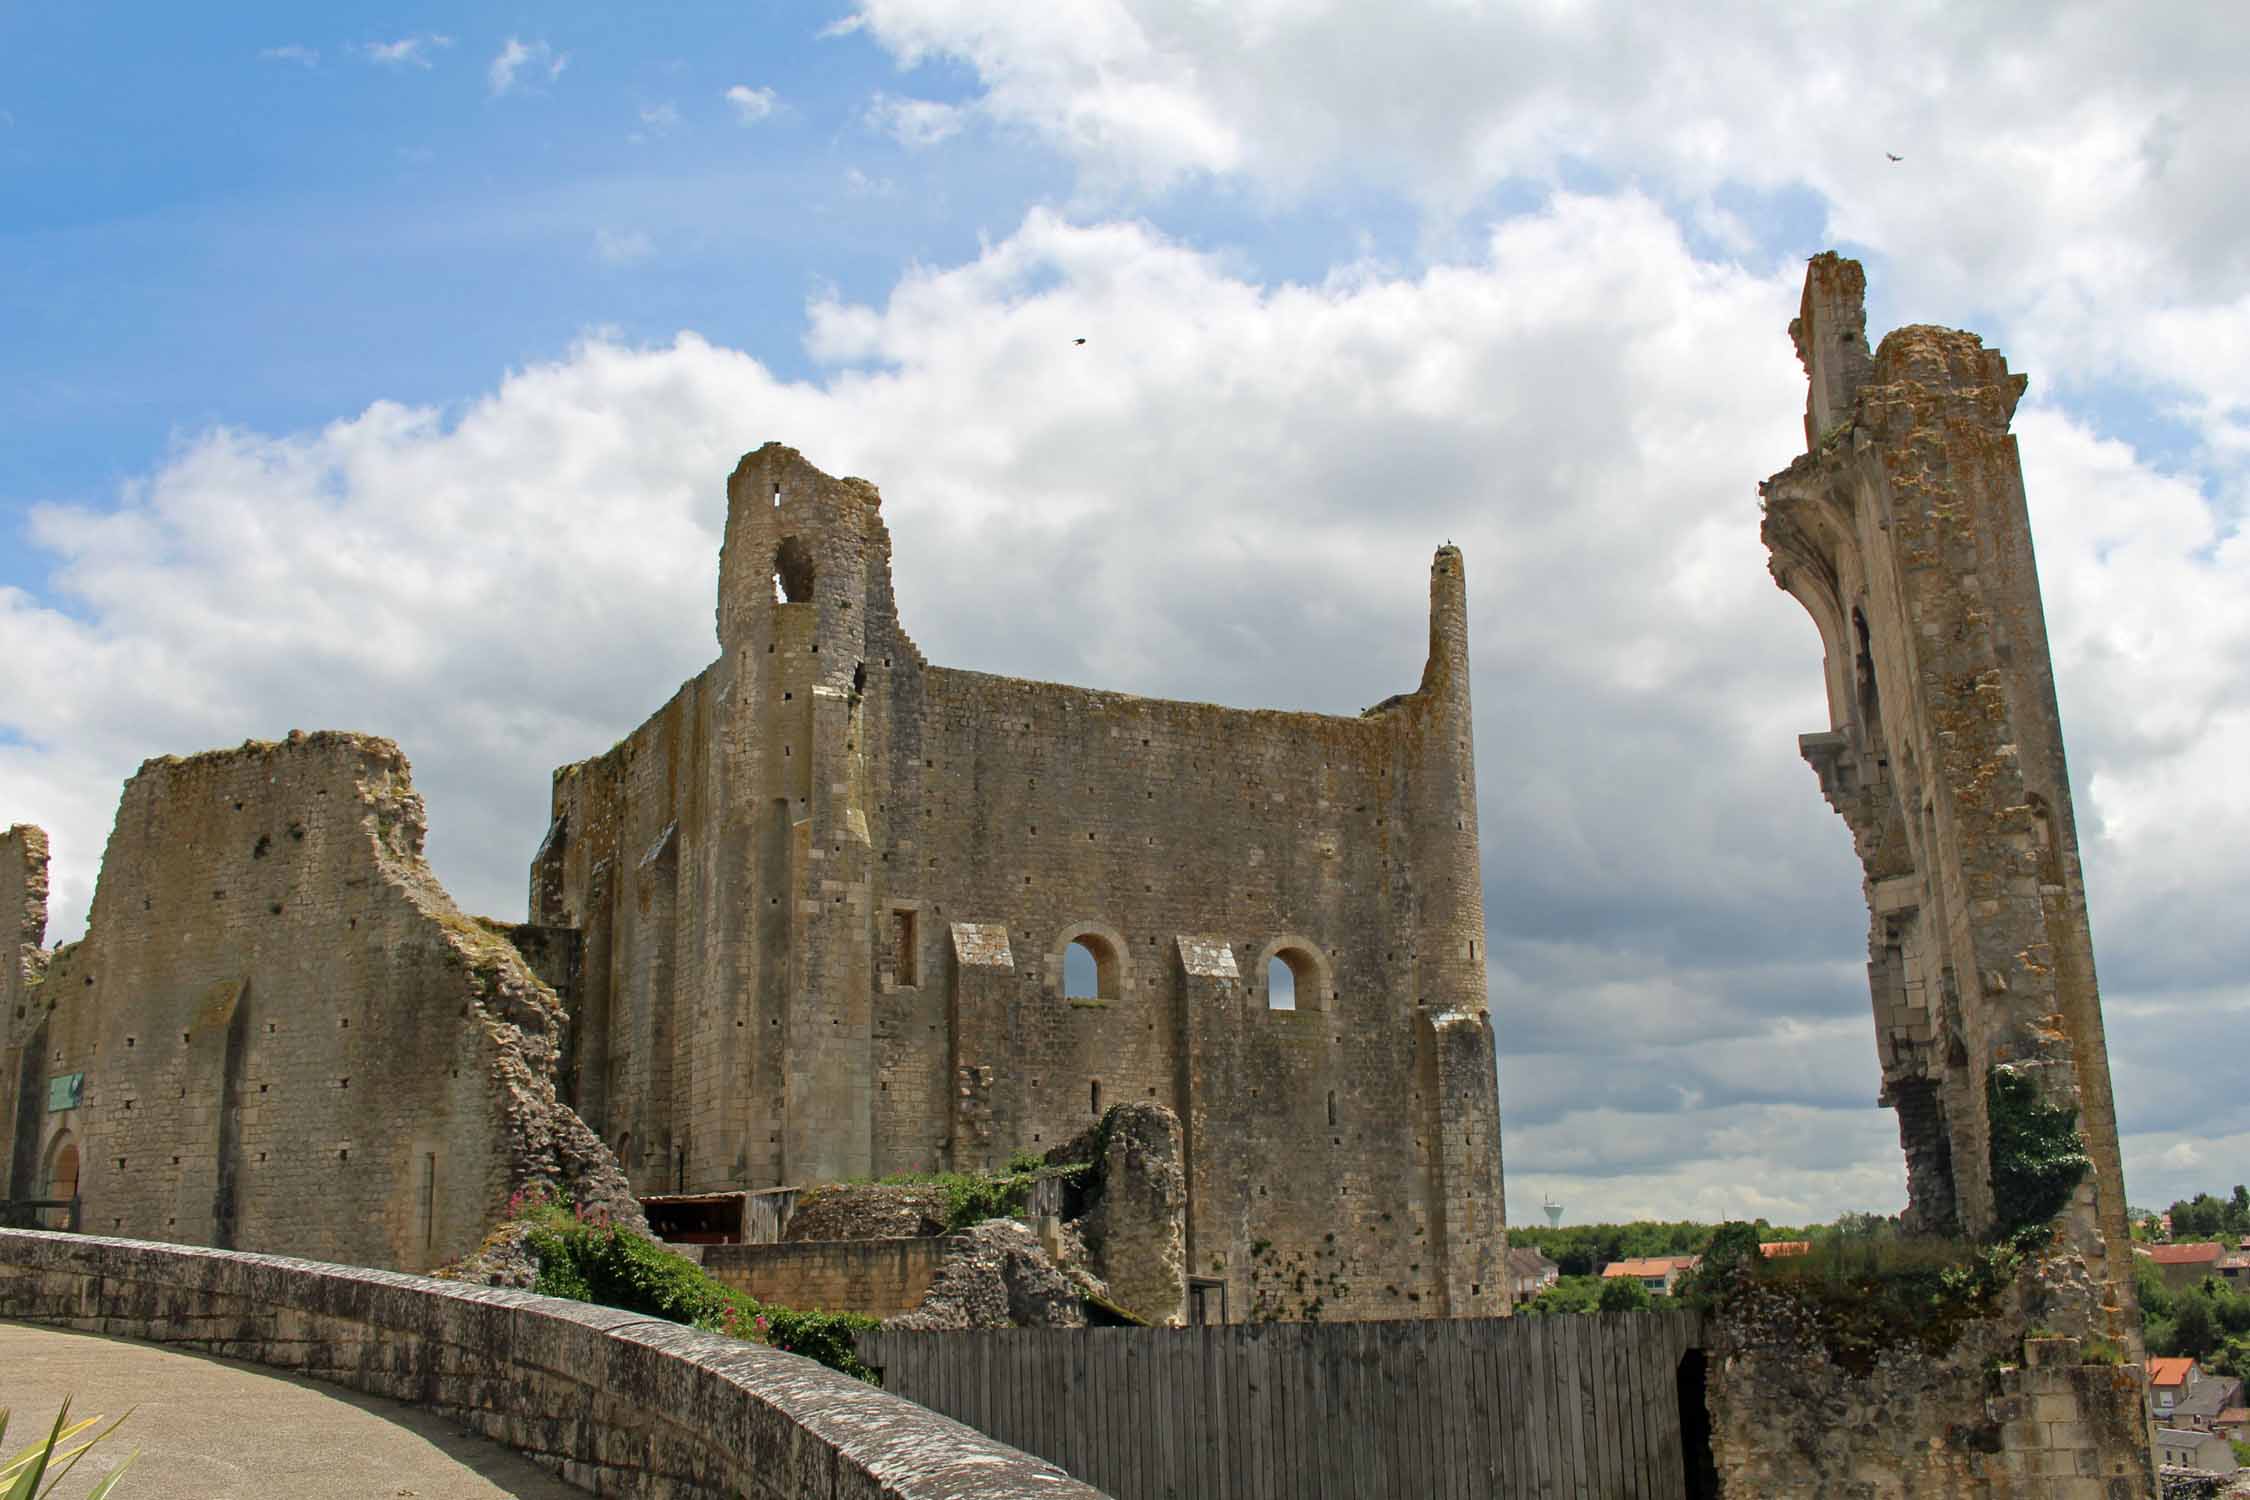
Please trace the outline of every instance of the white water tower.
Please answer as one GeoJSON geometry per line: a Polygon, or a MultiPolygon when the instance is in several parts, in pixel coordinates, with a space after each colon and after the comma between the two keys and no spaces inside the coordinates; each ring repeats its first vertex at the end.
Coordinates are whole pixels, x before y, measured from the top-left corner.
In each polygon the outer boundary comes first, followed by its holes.
{"type": "Polygon", "coordinates": [[[1563,1211],[1563,1205],[1556,1203],[1549,1197],[1543,1195],[1542,1208],[1549,1221],[1551,1228],[1558,1228],[1563,1211]]]}

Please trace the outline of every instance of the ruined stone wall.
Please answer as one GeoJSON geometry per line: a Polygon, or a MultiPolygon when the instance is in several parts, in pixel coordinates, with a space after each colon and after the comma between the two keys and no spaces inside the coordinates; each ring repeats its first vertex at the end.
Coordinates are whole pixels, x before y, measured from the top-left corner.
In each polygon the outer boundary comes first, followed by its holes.
{"type": "Polygon", "coordinates": [[[1235,1278],[1235,1307],[1252,1307],[1250,1247],[1287,1272],[1268,1291],[1273,1312],[1392,1317],[1504,1306],[1496,1099],[1484,979],[1462,564],[1449,548],[1432,565],[1431,655],[1421,688],[1356,719],[1166,702],[929,666],[897,622],[879,495],[772,444],[746,458],[731,480],[719,616],[722,657],[607,755],[557,772],[552,830],[532,869],[533,921],[583,932],[574,1100],[648,1191],[778,1185],[939,1168],[980,1168],[1061,1144],[1115,1103],[1155,1100],[1188,1123],[1193,1274],[1235,1278]],[[1066,996],[1063,955],[1079,939],[1103,960],[1099,996],[1066,996]],[[1296,1011],[1267,1006],[1267,960],[1279,952],[1298,974],[1296,1011]],[[1213,989],[1197,974],[1222,955],[1233,978],[1213,989]]]}
{"type": "Polygon", "coordinates": [[[504,938],[458,912],[422,862],[423,809],[397,747],[376,737],[324,733],[146,764],[127,785],[103,863],[86,939],[55,952],[42,979],[9,1008],[6,1073],[38,1085],[37,1108],[12,1113],[11,1196],[30,1196],[24,1162],[46,1160],[64,1138],[78,1145],[86,1229],[138,1238],[288,1252],[413,1270],[470,1252],[517,1188],[542,1180],[637,1223],[624,1183],[597,1142],[553,1094],[551,1072],[562,1027],[561,1006],[504,938]],[[83,1073],[83,1092],[74,1107],[48,1110],[47,1080],[83,1073]]]}
{"type": "Polygon", "coordinates": [[[1867,1369],[1845,1368],[1788,1296],[1754,1294],[1708,1319],[1710,1440],[1723,1494],[1729,1500],[1848,1495],[1864,1500],[2151,1500],[2157,1490],[2148,1441],[2144,1367],[2089,1357],[2077,1338],[2024,1336],[2029,1319],[2020,1303],[1968,1326],[1950,1348],[1934,1353],[1916,1343],[1924,1329],[1900,1329],[1895,1343],[1867,1356],[1867,1369]]]}
{"type": "Polygon", "coordinates": [[[923,1237],[749,1245],[715,1245],[700,1248],[702,1268],[714,1278],[766,1304],[802,1310],[849,1311],[882,1319],[920,1306],[948,1253],[948,1241],[940,1237],[923,1237]]]}
{"type": "Polygon", "coordinates": [[[1794,336],[1808,373],[1807,452],[1762,487],[1773,576],[1812,614],[1825,646],[1830,728],[1801,742],[1826,797],[1848,823],[1863,864],[1870,916],[1870,974],[1885,1102],[1897,1107],[1909,1168],[1910,1222],[1925,1230],[1983,1235],[1999,1226],[1986,1095],[1995,1067],[2018,1069],[2049,1103],[2074,1108],[2093,1166],[2062,1223],[2095,1278],[2090,1301],[2067,1328],[2139,1348],[2114,1114],[2073,813],[2018,455],[2008,424],[2026,382],[1972,334],[1925,326],[1897,329],[1868,354],[1860,266],[1829,254],[1813,259],[1794,336]]]}
{"type": "MultiPolygon", "coordinates": [[[[1,1036],[11,1038],[31,1028],[31,1008],[49,959],[44,943],[48,911],[48,843],[44,831],[32,825],[14,825],[0,836],[0,1016],[1,1036]]],[[[0,1136],[11,1144],[0,1156],[10,1197],[45,1197],[47,1169],[39,1125],[46,1108],[46,1068],[38,1048],[0,1049],[0,1136]]]]}
{"type": "Polygon", "coordinates": [[[1052,1164],[1086,1164],[1090,1169],[1078,1186],[1079,1209],[1064,1207],[1095,1271],[1107,1287],[1110,1300],[1154,1325],[1183,1323],[1187,1316],[1187,1175],[1184,1168],[1184,1136],[1180,1119],[1168,1108],[1143,1101],[1113,1107],[1098,1123],[1047,1157],[1052,1164]]]}

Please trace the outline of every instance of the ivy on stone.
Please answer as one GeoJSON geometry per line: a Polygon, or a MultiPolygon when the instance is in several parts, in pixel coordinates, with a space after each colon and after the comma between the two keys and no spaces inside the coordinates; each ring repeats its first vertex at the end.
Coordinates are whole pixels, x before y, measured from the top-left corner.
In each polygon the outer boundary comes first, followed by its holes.
{"type": "Polygon", "coordinates": [[[1995,1239],[2008,1240],[2044,1229],[2059,1214],[2092,1167],[2073,1106],[2046,1103],[2035,1079],[2019,1068],[2004,1064],[1994,1067],[1986,1078],[1991,1176],[1994,1197],[1995,1239]]]}

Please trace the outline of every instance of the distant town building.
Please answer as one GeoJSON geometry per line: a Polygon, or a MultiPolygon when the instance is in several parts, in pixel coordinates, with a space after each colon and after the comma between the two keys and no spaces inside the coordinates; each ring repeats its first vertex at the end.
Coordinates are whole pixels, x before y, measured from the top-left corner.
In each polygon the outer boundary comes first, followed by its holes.
{"type": "Polygon", "coordinates": [[[1700,1256],[1629,1258],[1611,1262],[1600,1272],[1603,1280],[1627,1278],[1639,1280],[1652,1295],[1670,1295],[1679,1279],[1699,1264],[1700,1256]]]}

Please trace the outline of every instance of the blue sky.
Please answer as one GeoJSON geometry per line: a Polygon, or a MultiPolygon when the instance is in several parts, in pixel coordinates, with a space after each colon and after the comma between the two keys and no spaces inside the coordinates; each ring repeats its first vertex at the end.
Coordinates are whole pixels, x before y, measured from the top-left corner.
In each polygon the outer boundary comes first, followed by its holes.
{"type": "Polygon", "coordinates": [[[2020,418],[2137,1202],[2250,1177],[2250,1100],[2176,1058],[2250,1036],[2250,937],[2229,896],[2250,876],[2250,558],[2239,530],[2250,428],[2250,170],[2233,75],[2250,26],[2221,6],[1741,7],[1708,16],[1613,3],[1204,6],[1189,0],[874,0],[824,6],[11,7],[0,17],[0,815],[56,834],[56,938],[77,934],[120,782],[143,757],[321,726],[398,738],[431,805],[431,858],[465,905],[513,915],[553,765],[605,748],[708,659],[720,481],[733,456],[773,437],[884,486],[907,625],[934,660],[1172,696],[1352,712],[1414,682],[1429,549],[1458,540],[1471,578],[1489,920],[1512,1199],[1555,1195],[1578,1217],[1761,1211],[1778,1220],[1899,1206],[1895,1127],[1876,1107],[1856,866],[1793,741],[1823,724],[1816,637],[1764,575],[1754,486],[1801,447],[1802,380],[1784,334],[1807,254],[1834,245],[1868,263],[1872,333],[1912,320],[1976,328],[2033,378],[2020,418]]]}

